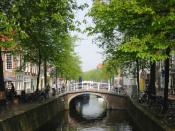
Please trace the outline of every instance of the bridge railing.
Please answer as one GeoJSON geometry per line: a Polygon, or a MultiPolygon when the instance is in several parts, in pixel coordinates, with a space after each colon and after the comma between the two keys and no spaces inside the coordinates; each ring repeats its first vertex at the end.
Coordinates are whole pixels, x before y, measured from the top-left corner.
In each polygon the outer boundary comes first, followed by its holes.
{"type": "Polygon", "coordinates": [[[61,87],[57,89],[57,94],[60,94],[70,92],[83,91],[81,90],[88,91],[88,90],[99,91],[106,92],[116,94],[125,95],[126,93],[125,89],[121,87],[119,88],[114,87],[109,84],[109,83],[93,82],[84,82],[80,83],[74,83],[64,86],[61,87]]]}

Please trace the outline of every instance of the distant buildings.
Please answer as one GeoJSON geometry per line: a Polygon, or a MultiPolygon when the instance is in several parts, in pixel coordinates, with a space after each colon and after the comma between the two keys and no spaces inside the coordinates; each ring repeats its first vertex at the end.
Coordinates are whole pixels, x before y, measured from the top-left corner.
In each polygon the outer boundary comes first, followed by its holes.
{"type": "Polygon", "coordinates": [[[102,65],[101,63],[97,65],[97,69],[101,69],[103,67],[103,63],[102,65]]]}

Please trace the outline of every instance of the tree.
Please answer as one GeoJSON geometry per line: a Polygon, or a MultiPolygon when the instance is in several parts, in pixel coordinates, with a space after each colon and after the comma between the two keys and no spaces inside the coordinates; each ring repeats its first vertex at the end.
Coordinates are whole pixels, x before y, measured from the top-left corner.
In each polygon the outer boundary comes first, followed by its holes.
{"type": "Polygon", "coordinates": [[[3,48],[7,48],[13,45],[14,44],[13,35],[14,35],[13,30],[13,26],[10,22],[12,21],[9,21],[4,12],[3,13],[1,9],[0,12],[0,102],[1,104],[5,104],[5,86],[4,81],[3,66],[2,53],[1,53],[3,48]]]}
{"type": "Polygon", "coordinates": [[[60,43],[56,50],[56,55],[54,55],[52,62],[55,67],[62,77],[65,77],[66,80],[77,79],[80,75],[81,74],[80,59],[76,54],[74,51],[75,43],[76,38],[74,38],[68,35],[69,36],[65,36],[61,41],[60,40],[58,37],[57,41],[58,39],[60,42],[60,43]],[[63,46],[59,45],[61,44],[65,45],[63,46]]]}
{"type": "MultiPolygon", "coordinates": [[[[149,14],[153,13],[152,12],[148,7],[139,7],[135,1],[131,1],[127,2],[121,1],[120,0],[116,1],[113,0],[112,2],[106,3],[98,1],[95,2],[94,7],[89,15],[93,16],[96,25],[92,32],[93,33],[100,32],[102,33],[102,37],[105,37],[107,41],[104,42],[103,41],[103,45],[106,42],[106,48],[111,49],[109,42],[114,42],[116,46],[115,51],[120,51],[116,48],[120,48],[121,52],[123,49],[124,54],[129,53],[131,53],[133,57],[132,57],[135,62],[136,60],[137,66],[137,72],[138,90],[139,92],[139,69],[138,60],[142,58],[141,52],[146,49],[141,47],[145,47],[144,45],[138,48],[134,47],[138,47],[140,39],[137,38],[142,38],[144,29],[147,29],[149,24],[146,23],[142,24],[143,23],[141,19],[142,18],[144,13],[149,14]],[[122,36],[122,37],[119,36],[121,35],[117,32],[121,32],[122,36]],[[139,11],[140,15],[138,13],[139,11]],[[115,41],[118,40],[118,42],[115,41]]],[[[144,19],[146,19],[146,20],[150,17],[144,19]]]]}
{"type": "Polygon", "coordinates": [[[47,84],[47,73],[46,75],[47,69],[47,64],[53,56],[56,51],[54,51],[56,47],[62,45],[64,49],[64,44],[60,44],[57,40],[55,44],[55,35],[56,35],[60,36],[59,37],[60,42],[62,38],[68,34],[68,30],[70,30],[74,29],[73,20],[74,17],[73,10],[78,8],[75,2],[73,1],[63,0],[59,1],[55,0],[45,0],[41,1],[29,0],[22,0],[20,1],[12,1],[11,4],[12,4],[9,17],[14,18],[16,18],[16,24],[20,26],[22,30],[26,33],[28,37],[24,39],[21,39],[21,45],[24,51],[24,54],[26,59],[24,60],[29,61],[38,64],[38,72],[37,89],[38,89],[40,74],[40,68],[42,64],[43,63],[44,63],[45,71],[45,84],[47,84]]]}
{"type": "Polygon", "coordinates": [[[69,79],[71,77],[72,78],[81,72],[80,66],[80,62],[78,56],[74,53],[73,49],[72,41],[70,40],[70,44],[68,44],[69,31],[76,29],[73,21],[74,17],[74,10],[85,8],[82,6],[77,6],[74,0],[68,1],[70,0],[59,0],[61,1],[53,0],[44,0],[40,1],[32,0],[16,0],[10,1],[0,1],[2,11],[6,14],[7,18],[15,21],[11,22],[16,26],[19,26],[22,31],[19,33],[23,32],[26,34],[26,38],[20,36],[17,43],[21,46],[20,50],[24,56],[25,62],[30,62],[38,65],[37,86],[37,91],[39,86],[40,72],[41,66],[44,65],[45,86],[47,83],[47,67],[52,65],[59,69],[60,72],[69,79]]]}
{"type": "MultiPolygon", "coordinates": [[[[123,33],[124,37],[122,42],[122,49],[126,52],[133,52],[137,58],[140,58],[145,60],[149,60],[151,64],[151,72],[153,79],[151,79],[150,88],[149,87],[150,93],[155,94],[155,62],[161,60],[168,59],[170,51],[169,48],[171,48],[173,41],[172,37],[170,38],[174,33],[173,29],[174,27],[173,23],[174,19],[174,12],[173,7],[175,4],[175,2],[171,1],[166,1],[160,2],[159,0],[153,1],[155,2],[142,0],[143,1],[133,0],[129,1],[113,0],[106,3],[98,0],[95,2],[90,14],[94,19],[95,24],[95,28],[91,29],[93,33],[101,33],[103,38],[104,37],[109,40],[116,38],[116,30],[123,33]]],[[[167,74],[166,80],[165,95],[165,103],[167,100],[168,72],[167,74]]],[[[167,71],[169,70],[167,67],[167,71]]]]}

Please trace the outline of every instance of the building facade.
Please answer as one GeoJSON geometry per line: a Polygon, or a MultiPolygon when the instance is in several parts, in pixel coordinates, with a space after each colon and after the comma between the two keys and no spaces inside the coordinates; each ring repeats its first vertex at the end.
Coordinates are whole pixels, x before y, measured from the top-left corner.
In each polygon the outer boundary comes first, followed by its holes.
{"type": "MultiPolygon", "coordinates": [[[[4,79],[6,88],[10,88],[11,84],[12,83],[13,83],[18,94],[21,94],[19,93],[23,90],[25,90],[27,94],[28,93],[34,92],[36,89],[37,80],[37,76],[38,68],[36,64],[31,64],[33,63],[28,62],[24,64],[23,58],[22,55],[14,55],[12,52],[4,50],[3,49],[2,54],[3,65],[4,79]]],[[[43,68],[41,68],[40,80],[39,85],[39,89],[45,88],[44,87],[44,83],[43,68]]]]}

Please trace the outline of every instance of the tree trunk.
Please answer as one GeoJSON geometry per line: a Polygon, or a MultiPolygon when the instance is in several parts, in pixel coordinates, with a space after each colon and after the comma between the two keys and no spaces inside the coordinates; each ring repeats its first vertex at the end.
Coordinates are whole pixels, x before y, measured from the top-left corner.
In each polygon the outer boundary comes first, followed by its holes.
{"type": "Polygon", "coordinates": [[[38,91],[39,89],[40,76],[41,64],[41,57],[40,50],[39,48],[39,52],[38,65],[38,69],[37,82],[36,90],[38,91]]]}
{"type": "Polygon", "coordinates": [[[137,91],[138,95],[140,91],[140,87],[139,76],[139,62],[137,58],[136,63],[136,71],[137,75],[136,73],[137,77],[137,88],[138,86],[137,91]]]}
{"type": "Polygon", "coordinates": [[[44,59],[44,82],[45,86],[44,84],[45,88],[47,85],[47,62],[45,57],[44,59]]]}
{"type": "Polygon", "coordinates": [[[161,72],[159,71],[160,69],[160,61],[158,64],[158,67],[156,67],[157,71],[156,72],[156,76],[158,88],[159,91],[161,88],[161,72]]]}
{"type": "Polygon", "coordinates": [[[148,92],[149,96],[152,95],[156,95],[156,89],[155,85],[156,77],[156,62],[151,62],[150,69],[151,67],[150,72],[150,81],[148,89],[148,92]]]}
{"type": "Polygon", "coordinates": [[[3,69],[3,65],[2,55],[1,51],[2,52],[0,47],[0,104],[5,104],[5,89],[4,78],[3,69]]]}
{"type": "Polygon", "coordinates": [[[56,69],[56,79],[55,83],[56,81],[55,85],[56,83],[56,88],[58,88],[57,82],[58,84],[57,80],[58,76],[57,71],[57,67],[56,69]]]}
{"type": "Polygon", "coordinates": [[[165,83],[164,87],[165,85],[164,90],[164,108],[163,106],[164,109],[162,110],[166,111],[168,108],[168,92],[169,78],[169,62],[170,48],[167,48],[166,53],[168,57],[165,61],[165,83]]]}

